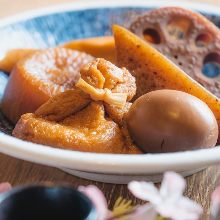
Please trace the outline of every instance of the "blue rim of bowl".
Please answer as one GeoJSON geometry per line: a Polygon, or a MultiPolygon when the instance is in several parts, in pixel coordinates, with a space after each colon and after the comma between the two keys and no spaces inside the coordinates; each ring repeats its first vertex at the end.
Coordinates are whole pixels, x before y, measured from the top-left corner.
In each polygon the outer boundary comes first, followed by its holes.
{"type": "MultiPolygon", "coordinates": [[[[73,151],[71,150],[59,149],[48,146],[41,145],[23,141],[0,132],[0,152],[25,160],[57,167],[73,167],[78,170],[103,172],[104,169],[106,173],[112,173],[112,169],[116,173],[132,173],[139,171],[139,173],[156,173],[165,171],[175,165],[175,171],[182,171],[184,165],[184,170],[203,166],[211,165],[220,162],[220,147],[218,146],[214,148],[191,151],[169,153],[151,154],[135,155],[94,153],[73,151]]],[[[63,4],[30,11],[16,15],[0,20],[0,27],[2,27],[25,20],[51,14],[87,9],[123,7],[133,7],[137,8],[145,7],[152,8],[166,6],[177,6],[184,7],[206,13],[207,14],[220,16],[220,11],[218,6],[211,5],[203,3],[194,3],[186,1],[180,1],[158,0],[155,2],[147,2],[139,0],[135,1],[127,0],[103,2],[99,0],[94,1],[87,0],[68,4],[63,4]]]]}

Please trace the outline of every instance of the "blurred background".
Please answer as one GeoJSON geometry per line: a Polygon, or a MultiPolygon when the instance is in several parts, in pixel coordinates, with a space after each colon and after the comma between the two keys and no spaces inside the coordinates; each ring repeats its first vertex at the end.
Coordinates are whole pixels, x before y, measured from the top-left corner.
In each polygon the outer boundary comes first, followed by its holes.
{"type": "MultiPolygon", "coordinates": [[[[5,17],[3,16],[11,15],[15,13],[25,11],[31,9],[35,9],[41,7],[55,4],[59,4],[63,3],[79,1],[84,1],[82,0],[0,0],[0,17],[5,17]]],[[[211,3],[216,5],[220,6],[220,0],[185,0],[192,2],[192,1],[197,2],[211,3]]],[[[158,1],[156,0],[142,0],[145,1],[158,1]]],[[[110,0],[100,0],[103,1],[112,1],[110,0]]],[[[179,1],[181,0],[177,0],[175,1],[179,1]]]]}

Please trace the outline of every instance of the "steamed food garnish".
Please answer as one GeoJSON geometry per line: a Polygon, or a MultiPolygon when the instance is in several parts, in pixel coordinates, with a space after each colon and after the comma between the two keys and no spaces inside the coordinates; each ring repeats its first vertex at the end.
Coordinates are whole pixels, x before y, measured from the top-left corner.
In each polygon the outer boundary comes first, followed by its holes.
{"type": "Polygon", "coordinates": [[[0,62],[0,68],[11,73],[2,102],[2,110],[8,119],[16,124],[13,132],[14,136],[23,140],[59,148],[88,152],[123,154],[158,153],[182,151],[214,147],[219,139],[220,113],[220,103],[217,97],[219,92],[218,84],[213,83],[215,79],[203,74],[202,65],[213,60],[218,63],[219,61],[213,54],[219,54],[219,49],[215,46],[220,40],[220,31],[203,16],[181,8],[163,8],[151,11],[131,22],[130,31],[117,25],[113,26],[113,36],[102,37],[72,41],[54,48],[44,50],[24,49],[15,49],[8,52],[0,62]],[[194,36],[200,34],[193,48],[191,40],[194,36]],[[205,53],[212,54],[205,59],[205,53]],[[207,45],[213,45],[211,50],[207,45]],[[187,45],[183,49],[180,45],[187,45]],[[158,22],[164,18],[164,22],[158,22]],[[201,24],[198,28],[196,24],[201,24]],[[192,57],[196,56],[196,60],[192,57]]]}

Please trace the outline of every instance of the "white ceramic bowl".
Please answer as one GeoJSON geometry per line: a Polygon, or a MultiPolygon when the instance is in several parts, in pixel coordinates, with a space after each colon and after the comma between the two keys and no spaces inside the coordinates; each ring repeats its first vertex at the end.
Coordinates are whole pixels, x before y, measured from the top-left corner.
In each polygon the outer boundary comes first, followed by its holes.
{"type": "MultiPolygon", "coordinates": [[[[153,181],[155,182],[160,181],[161,175],[165,171],[170,170],[182,173],[184,175],[189,175],[210,165],[216,164],[220,162],[220,147],[218,146],[212,149],[207,149],[192,151],[156,154],[134,155],[120,155],[106,154],[88,153],[52,148],[52,147],[35,144],[20,140],[0,132],[0,152],[18,158],[33,162],[60,168],[65,171],[77,176],[98,181],[113,183],[126,183],[133,179],[153,181]]],[[[135,1],[122,0],[118,1],[81,1],[70,4],[56,6],[26,13],[14,16],[0,21],[0,27],[11,25],[15,22],[46,15],[57,13],[70,12],[75,10],[79,10],[91,8],[100,8],[129,7],[145,7],[152,8],[162,6],[181,6],[220,16],[220,11],[218,7],[202,4],[192,3],[189,1],[184,2],[180,1],[144,1],[135,1]]]]}

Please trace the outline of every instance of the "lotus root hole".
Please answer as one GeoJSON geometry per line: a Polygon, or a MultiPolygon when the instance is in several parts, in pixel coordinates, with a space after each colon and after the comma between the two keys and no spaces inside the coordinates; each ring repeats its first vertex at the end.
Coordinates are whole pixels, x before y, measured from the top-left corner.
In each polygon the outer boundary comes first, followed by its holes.
{"type": "Polygon", "coordinates": [[[208,45],[212,40],[212,37],[208,34],[203,33],[203,34],[198,35],[196,39],[195,43],[197,47],[204,47],[208,45]]]}
{"type": "Polygon", "coordinates": [[[157,30],[156,30],[152,28],[148,28],[144,30],[143,33],[144,38],[147,42],[155,44],[160,44],[161,40],[161,38],[157,30]]]}
{"type": "Polygon", "coordinates": [[[170,37],[171,37],[176,40],[181,40],[185,39],[188,35],[192,26],[192,22],[187,18],[183,17],[173,17],[168,23],[167,27],[167,31],[170,37]]]}
{"type": "Polygon", "coordinates": [[[203,66],[202,71],[203,74],[207,77],[212,78],[216,77],[220,75],[220,54],[216,53],[211,53],[209,54],[205,57],[203,66]]]}

